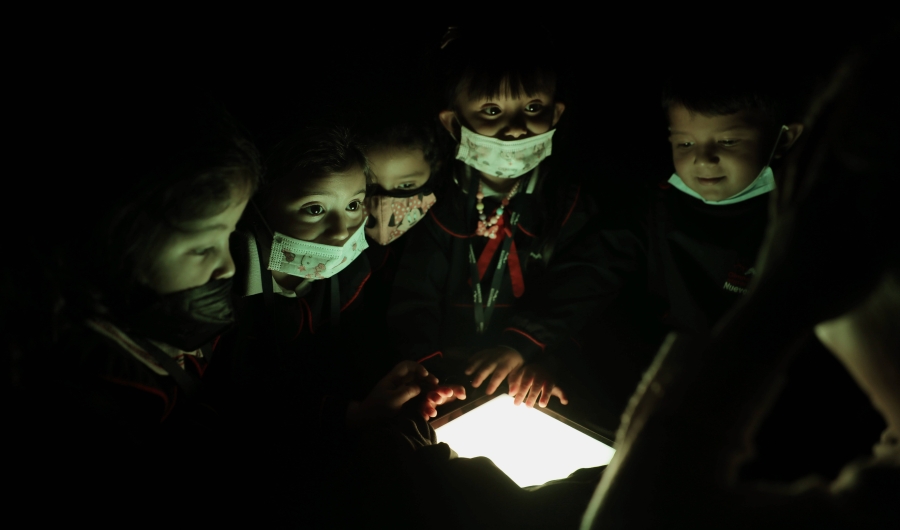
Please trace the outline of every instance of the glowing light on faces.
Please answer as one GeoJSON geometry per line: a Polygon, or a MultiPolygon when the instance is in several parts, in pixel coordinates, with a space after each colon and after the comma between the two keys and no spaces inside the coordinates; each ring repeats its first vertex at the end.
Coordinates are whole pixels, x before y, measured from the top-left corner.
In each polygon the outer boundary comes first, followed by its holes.
{"type": "Polygon", "coordinates": [[[471,458],[481,456],[489,458],[515,482],[522,487],[542,484],[548,481],[566,477],[577,469],[607,465],[616,451],[611,447],[571,427],[536,409],[514,405],[514,397],[503,394],[436,429],[439,441],[445,442],[462,457],[471,458]]]}
{"type": "Polygon", "coordinates": [[[319,177],[296,180],[285,178],[274,198],[271,205],[264,213],[271,229],[297,239],[328,245],[340,246],[359,228],[365,217],[362,202],[365,196],[366,181],[362,168],[355,167],[346,171],[327,174],[319,177]]]}
{"type": "MultiPolygon", "coordinates": [[[[482,135],[503,140],[512,140],[544,133],[556,125],[565,108],[564,103],[555,101],[553,93],[540,92],[528,95],[521,89],[518,97],[512,97],[508,86],[505,81],[500,87],[499,94],[490,98],[471,97],[464,91],[457,99],[456,104],[458,115],[454,118],[459,120],[473,131],[482,135]]],[[[454,135],[453,126],[448,116],[441,116],[442,124],[454,135]]]]}
{"type": "Polygon", "coordinates": [[[722,116],[707,116],[691,112],[682,106],[674,106],[669,110],[670,134],[675,171],[686,185],[708,201],[719,201],[735,195],[745,189],[758,176],[770,153],[770,147],[764,146],[765,140],[761,127],[750,112],[744,111],[722,116]]]}
{"type": "Polygon", "coordinates": [[[430,164],[425,160],[422,149],[416,148],[385,147],[369,150],[366,154],[369,161],[369,169],[377,185],[385,190],[410,190],[419,188],[427,182],[431,172],[430,164]]]}
{"type": "Polygon", "coordinates": [[[172,293],[204,285],[210,280],[223,279],[234,276],[235,268],[230,251],[229,238],[249,201],[245,190],[235,191],[229,204],[222,212],[210,217],[185,223],[169,237],[159,250],[149,268],[145,281],[148,286],[161,294],[172,293]]]}

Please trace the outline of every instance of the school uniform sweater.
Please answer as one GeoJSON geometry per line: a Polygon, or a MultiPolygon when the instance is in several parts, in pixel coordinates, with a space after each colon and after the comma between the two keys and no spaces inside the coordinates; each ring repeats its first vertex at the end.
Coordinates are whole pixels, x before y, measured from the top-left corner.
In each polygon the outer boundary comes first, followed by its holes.
{"type": "Polygon", "coordinates": [[[768,219],[768,194],[730,205],[708,205],[666,184],[626,198],[594,219],[574,244],[568,246],[552,271],[548,296],[555,300],[573,300],[570,304],[548,304],[547,309],[551,316],[544,319],[560,333],[567,331],[577,334],[584,353],[565,358],[588,385],[597,388],[607,406],[621,410],[667,333],[672,330],[697,335],[705,335],[744,294],[753,275],[768,219]]]}
{"type": "MultiPolygon", "coordinates": [[[[448,348],[465,348],[472,354],[480,349],[501,345],[515,349],[528,361],[548,355],[556,343],[569,338],[557,334],[541,320],[539,306],[546,301],[542,291],[546,288],[545,246],[540,248],[541,236],[549,232],[555,233],[553,249],[566,249],[594,212],[593,203],[582,194],[579,186],[551,186],[546,183],[555,176],[547,172],[542,183],[535,180],[530,188],[521,190],[510,201],[504,221],[504,228],[508,228],[509,212],[517,212],[520,216],[492,317],[483,333],[477,333],[469,252],[470,243],[476,259],[482,263],[481,292],[486,303],[501,252],[502,237],[492,240],[475,234],[476,225],[474,213],[468,211],[469,198],[462,188],[469,185],[461,178],[462,185],[444,193],[421,223],[422,227],[405,235],[408,239],[396,276],[387,322],[406,358],[417,360],[429,357],[448,348]],[[541,201],[554,215],[540,215],[541,201]]],[[[494,212],[502,197],[488,195],[482,200],[487,214],[494,212]]],[[[556,259],[556,254],[550,254],[550,264],[556,259]]]]}
{"type": "MultiPolygon", "coordinates": [[[[140,513],[143,520],[170,519],[174,505],[164,502],[149,507],[146,499],[160,499],[175,494],[172,489],[190,492],[191,499],[215,520],[218,512],[209,504],[227,488],[222,479],[234,473],[238,456],[227,449],[227,436],[222,438],[220,416],[204,402],[186,396],[176,382],[133,338],[107,320],[93,319],[64,330],[52,346],[44,350],[24,352],[22,372],[25,378],[18,380],[7,425],[9,450],[14,457],[8,464],[8,478],[15,484],[10,503],[19,496],[29,505],[42,496],[54,497],[53,508],[35,514],[36,520],[70,519],[75,516],[120,518],[140,513]],[[216,468],[225,453],[230,454],[228,467],[216,468]]],[[[188,374],[202,381],[209,358],[201,352],[179,352],[160,344],[188,374]]]]}
{"type": "Polygon", "coordinates": [[[302,282],[295,291],[284,289],[273,280],[270,272],[260,268],[256,240],[247,230],[232,237],[232,251],[239,274],[234,283],[240,289],[235,302],[237,324],[217,344],[217,366],[209,375],[218,401],[241,421],[251,421],[256,424],[288,422],[285,428],[295,431],[302,424],[304,429],[317,426],[327,429],[342,429],[347,406],[352,399],[361,399],[390,367],[379,358],[368,355],[363,336],[353,333],[362,328],[361,294],[370,274],[370,266],[364,253],[338,274],[328,279],[302,282]],[[261,281],[271,282],[273,295],[271,306],[267,304],[261,281]],[[332,282],[338,282],[338,299],[332,298],[332,282]],[[337,321],[332,320],[332,306],[336,306],[337,321]]]}

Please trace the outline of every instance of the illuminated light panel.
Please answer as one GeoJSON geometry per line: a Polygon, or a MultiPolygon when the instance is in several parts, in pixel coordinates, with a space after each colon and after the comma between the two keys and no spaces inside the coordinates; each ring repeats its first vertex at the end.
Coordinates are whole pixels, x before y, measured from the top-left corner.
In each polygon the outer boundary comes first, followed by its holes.
{"type": "Polygon", "coordinates": [[[607,465],[615,452],[613,448],[538,410],[529,408],[524,405],[515,406],[513,397],[503,394],[436,429],[438,440],[446,443],[461,457],[487,457],[521,487],[539,485],[549,481],[566,477],[577,469],[607,465]]]}

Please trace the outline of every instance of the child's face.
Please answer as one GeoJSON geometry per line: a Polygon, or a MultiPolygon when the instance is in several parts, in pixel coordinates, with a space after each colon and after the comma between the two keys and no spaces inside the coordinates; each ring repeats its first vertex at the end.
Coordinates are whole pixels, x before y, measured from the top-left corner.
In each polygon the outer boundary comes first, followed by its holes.
{"type": "Polygon", "coordinates": [[[181,224],[178,230],[168,238],[150,266],[146,281],[147,285],[160,294],[167,294],[201,286],[212,280],[229,278],[235,274],[235,268],[229,246],[229,238],[242,214],[248,201],[247,193],[241,191],[234,194],[228,207],[222,212],[214,216],[181,224]]]}
{"type": "Polygon", "coordinates": [[[533,136],[547,132],[556,125],[565,109],[565,104],[555,101],[553,92],[541,92],[530,95],[525,94],[523,89],[519,91],[519,96],[514,98],[509,93],[508,85],[504,82],[501,86],[498,96],[489,98],[473,97],[466,90],[462,90],[455,103],[455,110],[447,110],[440,113],[439,117],[444,127],[456,138],[460,139],[458,121],[478,134],[503,140],[513,140],[533,136]]]}
{"type": "Polygon", "coordinates": [[[688,187],[707,200],[716,201],[728,198],[745,189],[759,174],[766,163],[771,147],[768,143],[771,136],[759,126],[759,121],[750,111],[741,111],[734,114],[718,116],[707,116],[697,113],[692,113],[681,105],[669,108],[670,140],[676,173],[688,187]]]}
{"type": "Polygon", "coordinates": [[[365,196],[366,179],[361,167],[355,167],[344,172],[332,173],[318,177],[283,183],[265,214],[267,221],[272,229],[293,238],[327,245],[342,246],[364,221],[362,202],[365,196]]]}
{"type": "Polygon", "coordinates": [[[396,190],[411,190],[419,188],[426,183],[430,176],[431,170],[430,165],[425,159],[423,150],[419,148],[385,147],[371,150],[366,153],[369,162],[369,168],[376,185],[387,191],[396,190]]]}

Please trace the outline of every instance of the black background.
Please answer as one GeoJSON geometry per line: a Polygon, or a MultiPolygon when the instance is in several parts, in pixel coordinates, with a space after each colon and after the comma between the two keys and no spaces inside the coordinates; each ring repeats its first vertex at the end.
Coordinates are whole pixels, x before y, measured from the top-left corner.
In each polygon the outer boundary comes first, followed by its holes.
{"type": "MultiPolygon", "coordinates": [[[[65,120],[65,110],[90,102],[127,108],[164,91],[199,90],[221,101],[248,130],[263,152],[298,126],[330,116],[353,116],[379,106],[416,104],[429,93],[423,69],[449,23],[459,23],[459,16],[432,16],[416,21],[408,14],[382,12],[366,23],[347,22],[353,8],[348,5],[343,13],[326,16],[320,11],[274,11],[264,14],[206,13],[187,21],[182,13],[80,13],[73,20],[57,20],[52,27],[39,22],[21,34],[10,51],[16,64],[8,83],[22,89],[22,95],[8,99],[8,110],[25,111],[19,139],[38,152],[27,158],[29,169],[47,173],[43,156],[75,138],[95,135],[90,123],[65,120]]],[[[567,135],[554,154],[568,157],[575,177],[603,202],[632,184],[664,180],[672,172],[664,118],[659,103],[660,84],[671,71],[688,70],[715,82],[718,72],[747,64],[771,66],[759,69],[759,76],[774,76],[807,92],[828,75],[843,52],[879,29],[872,20],[851,24],[836,17],[825,19],[818,13],[769,13],[766,17],[708,12],[701,18],[656,7],[630,16],[603,11],[598,5],[586,12],[534,11],[522,20],[506,18],[504,13],[480,13],[478,6],[467,6],[473,18],[493,20],[497,30],[497,47],[484,51],[483,60],[502,61],[524,39],[552,38],[559,52],[560,66],[568,74],[567,135]]],[[[840,465],[868,450],[881,425],[863,397],[837,363],[819,347],[810,346],[791,370],[788,403],[776,407],[760,436],[759,454],[777,465],[753,467],[751,476],[791,479],[813,471],[833,476],[840,465]]],[[[101,145],[93,152],[78,151],[79,160],[56,161],[57,178],[82,178],[87,190],[97,183],[91,168],[103,162],[101,145]]]]}

